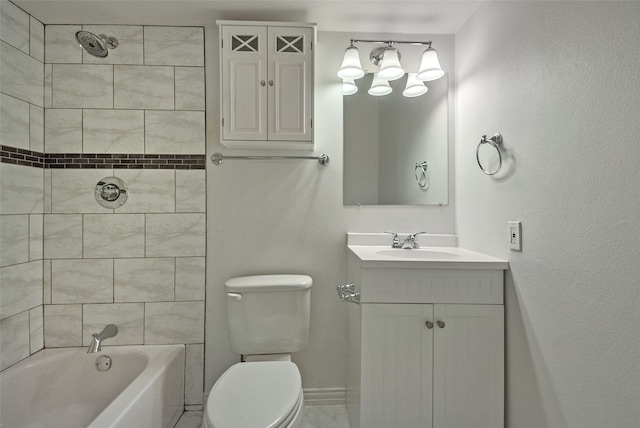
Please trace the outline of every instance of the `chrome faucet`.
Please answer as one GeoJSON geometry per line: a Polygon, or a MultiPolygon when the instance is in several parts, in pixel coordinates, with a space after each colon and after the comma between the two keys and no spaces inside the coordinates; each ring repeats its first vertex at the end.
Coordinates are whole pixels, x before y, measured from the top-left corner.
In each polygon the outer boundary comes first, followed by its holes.
{"type": "Polygon", "coordinates": [[[92,340],[88,348],[87,353],[95,353],[101,351],[102,340],[116,336],[118,332],[118,327],[112,324],[108,324],[103,330],[103,331],[97,334],[92,334],[92,340]]]}
{"type": "Polygon", "coordinates": [[[420,248],[417,236],[427,232],[420,232],[408,235],[405,240],[401,243],[397,233],[391,232],[384,232],[391,234],[393,239],[392,244],[392,248],[412,249],[416,249],[420,248]]]}

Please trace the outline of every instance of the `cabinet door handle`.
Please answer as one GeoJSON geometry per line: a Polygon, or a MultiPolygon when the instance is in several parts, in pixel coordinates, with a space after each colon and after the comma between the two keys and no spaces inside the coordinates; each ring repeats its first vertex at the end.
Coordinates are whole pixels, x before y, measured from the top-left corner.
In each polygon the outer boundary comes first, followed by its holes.
{"type": "Polygon", "coordinates": [[[433,327],[433,322],[429,321],[425,321],[427,322],[425,324],[428,329],[432,329],[433,327]]]}
{"type": "Polygon", "coordinates": [[[265,80],[261,80],[260,83],[261,86],[266,86],[266,84],[265,80]]]}
{"type": "Polygon", "coordinates": [[[274,85],[274,81],[273,80],[269,80],[269,86],[273,86],[274,85]]]}
{"type": "Polygon", "coordinates": [[[439,328],[444,328],[445,326],[445,322],[444,322],[440,320],[436,322],[438,323],[437,324],[439,328]]]}

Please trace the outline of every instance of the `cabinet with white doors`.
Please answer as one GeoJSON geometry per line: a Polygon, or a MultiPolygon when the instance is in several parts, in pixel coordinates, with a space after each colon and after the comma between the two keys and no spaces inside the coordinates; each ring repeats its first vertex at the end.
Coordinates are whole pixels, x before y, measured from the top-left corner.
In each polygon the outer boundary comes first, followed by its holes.
{"type": "Polygon", "coordinates": [[[220,62],[221,86],[221,143],[229,148],[250,149],[313,149],[313,105],[315,24],[229,21],[219,21],[221,45],[220,62]]]}
{"type": "Polygon", "coordinates": [[[360,292],[361,304],[349,304],[348,318],[347,406],[351,428],[499,428],[504,426],[504,338],[503,269],[457,269],[412,267],[411,263],[404,263],[400,269],[392,262],[385,268],[379,263],[364,263],[351,253],[348,262],[348,278],[360,292]]]}

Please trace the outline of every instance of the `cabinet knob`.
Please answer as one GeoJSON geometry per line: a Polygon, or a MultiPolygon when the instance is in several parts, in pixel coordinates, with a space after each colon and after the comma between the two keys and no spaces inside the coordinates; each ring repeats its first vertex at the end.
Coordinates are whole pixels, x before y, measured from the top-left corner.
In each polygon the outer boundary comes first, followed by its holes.
{"type": "Polygon", "coordinates": [[[436,322],[438,323],[437,324],[439,328],[444,328],[445,326],[445,322],[444,322],[440,320],[436,322]]]}
{"type": "Polygon", "coordinates": [[[266,84],[265,80],[261,80],[260,83],[261,86],[266,86],[266,84]]]}
{"type": "Polygon", "coordinates": [[[273,86],[274,85],[274,81],[273,80],[269,80],[269,86],[273,86]]]}
{"type": "Polygon", "coordinates": [[[433,322],[429,321],[425,321],[427,322],[425,324],[428,329],[432,329],[433,327],[433,322]]]}

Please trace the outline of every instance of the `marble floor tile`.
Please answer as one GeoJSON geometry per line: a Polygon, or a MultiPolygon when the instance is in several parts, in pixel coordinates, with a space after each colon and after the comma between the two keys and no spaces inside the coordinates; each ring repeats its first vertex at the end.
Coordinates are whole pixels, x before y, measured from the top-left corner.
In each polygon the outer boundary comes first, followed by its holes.
{"type": "MultiPolygon", "coordinates": [[[[306,407],[304,413],[302,428],[349,428],[347,414],[345,406],[319,406],[317,407],[306,407]]],[[[200,428],[202,420],[202,411],[189,411],[184,413],[178,422],[175,428],[200,428]]]]}
{"type": "Polygon", "coordinates": [[[316,407],[306,407],[305,409],[302,428],[349,428],[346,406],[318,406],[316,407]]]}
{"type": "Polygon", "coordinates": [[[200,428],[202,423],[203,411],[185,411],[174,428],[200,428]]]}

